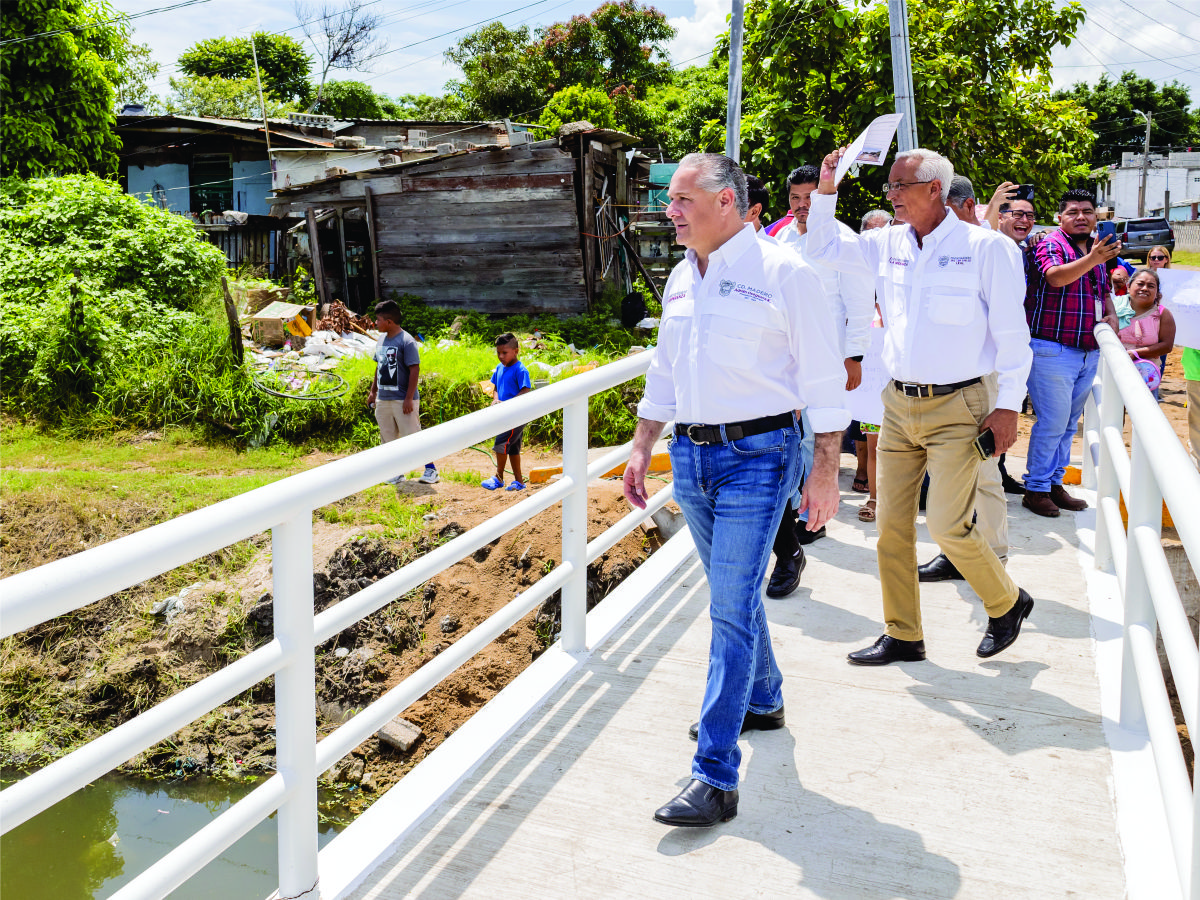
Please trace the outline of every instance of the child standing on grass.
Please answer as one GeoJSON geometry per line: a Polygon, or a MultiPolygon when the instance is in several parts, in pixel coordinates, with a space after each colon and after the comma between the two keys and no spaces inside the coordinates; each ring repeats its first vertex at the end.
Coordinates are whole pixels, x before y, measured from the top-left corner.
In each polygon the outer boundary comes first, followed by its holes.
{"type": "MultiPolygon", "coordinates": [[[[531,391],[532,383],[528,370],[519,360],[519,344],[513,333],[505,333],[494,341],[499,362],[491,377],[495,390],[494,405],[531,391]]],[[[506,466],[510,460],[514,479],[508,486],[508,491],[517,491],[525,488],[522,478],[520,452],[524,426],[522,425],[502,433],[495,438],[494,447],[496,458],[496,475],[482,482],[481,486],[489,490],[496,490],[503,486],[506,466]]]]}
{"type": "MultiPolygon", "coordinates": [[[[418,386],[420,357],[417,343],[401,326],[401,311],[398,303],[386,299],[375,306],[377,329],[384,333],[375,350],[376,374],[369,391],[368,404],[374,406],[376,420],[380,428],[381,442],[386,443],[420,431],[418,386]]],[[[417,481],[427,484],[435,483],[440,479],[435,466],[431,461],[417,481]]],[[[401,473],[385,482],[395,484],[405,480],[405,475],[401,473]]]]}

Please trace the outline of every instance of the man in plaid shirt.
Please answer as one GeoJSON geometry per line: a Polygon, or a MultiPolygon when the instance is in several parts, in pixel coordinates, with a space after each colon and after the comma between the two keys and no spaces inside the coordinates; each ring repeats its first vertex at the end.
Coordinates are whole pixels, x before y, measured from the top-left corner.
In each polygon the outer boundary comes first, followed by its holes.
{"type": "Polygon", "coordinates": [[[1040,516],[1057,517],[1062,509],[1077,511],[1087,508],[1086,502],[1070,496],[1061,485],[1086,397],[1097,372],[1099,349],[1092,330],[1099,320],[1117,329],[1105,263],[1119,253],[1122,245],[1111,237],[1096,242],[1091,236],[1096,224],[1095,198],[1086,190],[1073,189],[1063,193],[1059,203],[1060,228],[1039,242],[1028,256],[1026,314],[1030,329],[1033,361],[1028,380],[1028,390],[1037,418],[1030,435],[1023,505],[1040,516]]]}

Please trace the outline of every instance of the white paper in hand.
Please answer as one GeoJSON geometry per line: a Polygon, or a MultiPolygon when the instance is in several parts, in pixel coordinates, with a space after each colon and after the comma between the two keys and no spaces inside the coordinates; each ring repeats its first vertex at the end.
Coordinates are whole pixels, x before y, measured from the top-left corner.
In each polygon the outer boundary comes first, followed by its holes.
{"type": "Polygon", "coordinates": [[[882,165],[893,140],[898,126],[903,116],[899,112],[878,117],[867,127],[849,147],[839,162],[835,175],[835,187],[853,164],[882,165]]]}

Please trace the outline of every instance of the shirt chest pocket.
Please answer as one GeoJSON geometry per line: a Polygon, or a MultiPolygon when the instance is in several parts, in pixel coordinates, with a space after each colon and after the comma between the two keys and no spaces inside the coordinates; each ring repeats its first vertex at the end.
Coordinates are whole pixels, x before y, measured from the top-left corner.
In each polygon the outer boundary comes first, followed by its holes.
{"type": "Polygon", "coordinates": [[[749,370],[758,367],[764,337],[769,341],[778,333],[782,335],[785,331],[781,315],[766,303],[760,304],[748,304],[742,309],[732,310],[730,314],[712,314],[706,317],[704,333],[704,356],[714,364],[730,369],[749,370]]]}
{"type": "Polygon", "coordinates": [[[976,279],[966,274],[952,276],[943,276],[934,280],[926,290],[926,308],[929,321],[935,325],[954,326],[966,326],[975,318],[978,305],[976,294],[976,279]]]}

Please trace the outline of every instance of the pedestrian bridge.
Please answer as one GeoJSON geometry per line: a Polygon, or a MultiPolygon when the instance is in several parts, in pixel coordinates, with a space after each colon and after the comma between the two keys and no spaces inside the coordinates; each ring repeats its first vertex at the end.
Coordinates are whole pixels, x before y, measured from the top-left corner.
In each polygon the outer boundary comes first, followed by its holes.
{"type": "MultiPolygon", "coordinates": [[[[848,666],[844,653],[873,642],[881,627],[873,525],[856,522],[849,503],[811,552],[800,590],[766,606],[784,682],[787,729],[745,735],[739,815],[710,829],[672,829],[654,822],[652,812],[687,782],[693,746],[686,730],[697,714],[707,664],[707,587],[687,531],[679,533],[590,614],[585,610],[585,565],[646,518],[638,512],[588,543],[583,495],[589,479],[611,468],[620,450],[587,464],[586,397],[643,372],[646,359],[626,360],[10,579],[0,586],[0,623],[7,635],[269,527],[273,534],[276,638],[269,644],[0,794],[0,826],[9,829],[270,674],[276,678],[279,773],[115,894],[120,898],[165,896],[263,818],[278,811],[280,898],[563,897],[1020,898],[1199,899],[1196,809],[1153,643],[1160,626],[1188,724],[1195,735],[1200,658],[1159,543],[1163,483],[1184,545],[1200,552],[1200,480],[1120,347],[1102,335],[1105,364],[1084,432],[1088,512],[1046,521],[1010,504],[1010,571],[1037,604],[1016,645],[989,661],[973,655],[987,616],[964,583],[925,584],[922,591],[928,660],[873,669],[848,666]],[[377,481],[382,467],[403,471],[556,408],[564,408],[564,478],[316,617],[312,615],[311,572],[311,510],[377,481]],[[564,564],[329,736],[314,743],[312,647],[559,499],[563,503],[564,564]],[[316,847],[316,778],[556,589],[563,590],[563,630],[559,641],[318,855],[316,847]],[[1127,408],[1135,429],[1131,459],[1120,429],[1127,408]],[[1128,526],[1122,524],[1117,492],[1131,498],[1128,526]]],[[[921,560],[937,552],[922,531],[921,560]]]]}

